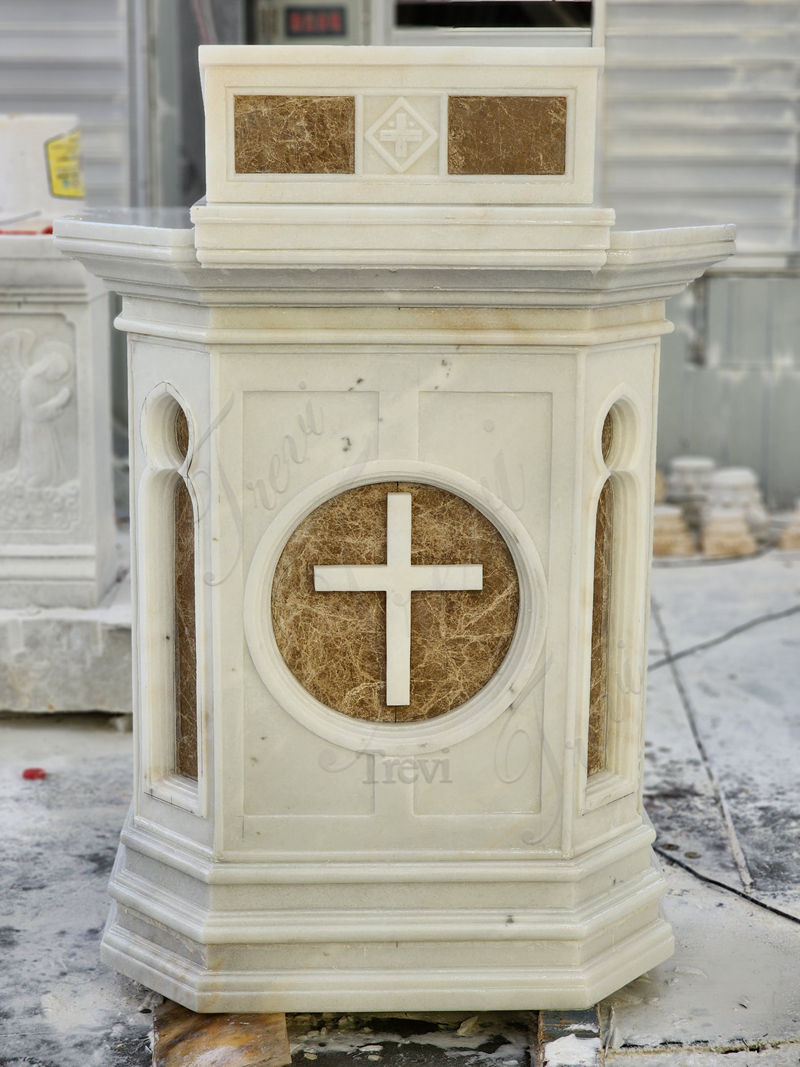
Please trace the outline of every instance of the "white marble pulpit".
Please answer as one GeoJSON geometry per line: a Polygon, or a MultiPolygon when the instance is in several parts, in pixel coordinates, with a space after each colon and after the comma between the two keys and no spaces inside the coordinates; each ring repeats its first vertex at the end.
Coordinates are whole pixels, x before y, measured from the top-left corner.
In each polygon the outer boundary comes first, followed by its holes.
{"type": "Polygon", "coordinates": [[[200,50],[207,120],[208,196],[187,222],[105,216],[59,222],[57,242],[124,296],[120,324],[129,335],[136,670],[136,789],[111,885],[114,903],[102,950],[108,963],[166,995],[200,1011],[576,1008],[591,1004],[667,957],[672,948],[640,792],[659,346],[666,299],[732,250],[732,227],[619,233],[611,211],[593,206],[597,50],[214,48],[200,50]]]}

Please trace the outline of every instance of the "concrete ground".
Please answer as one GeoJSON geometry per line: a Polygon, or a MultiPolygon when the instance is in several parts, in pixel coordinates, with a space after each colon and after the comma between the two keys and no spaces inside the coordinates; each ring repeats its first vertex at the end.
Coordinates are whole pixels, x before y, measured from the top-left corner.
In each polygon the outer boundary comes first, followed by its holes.
{"type": "MultiPolygon", "coordinates": [[[[663,906],[677,936],[674,958],[600,1004],[605,1063],[621,1067],[798,1067],[800,1050],[800,555],[772,552],[750,560],[720,563],[662,562],[653,571],[645,793],[669,889],[663,906]]],[[[0,1066],[13,1067],[149,1067],[153,994],[100,965],[98,944],[107,908],[105,888],[131,791],[131,734],[117,730],[107,715],[0,717],[0,1066]],[[46,779],[23,780],[23,769],[45,767],[46,779]]],[[[295,1063],[432,1065],[518,1067],[537,1062],[531,1042],[534,1013],[359,1018],[337,1015],[288,1017],[295,1063]]],[[[567,1051],[551,1067],[601,1061],[567,1051]]]]}

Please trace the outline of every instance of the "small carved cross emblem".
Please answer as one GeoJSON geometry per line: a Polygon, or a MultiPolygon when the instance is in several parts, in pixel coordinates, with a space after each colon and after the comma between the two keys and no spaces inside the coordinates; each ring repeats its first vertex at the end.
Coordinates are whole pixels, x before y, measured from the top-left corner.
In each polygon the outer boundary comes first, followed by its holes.
{"type": "Polygon", "coordinates": [[[424,106],[419,111],[403,97],[398,97],[365,132],[366,141],[390,168],[397,173],[402,173],[410,169],[438,140],[438,133],[422,113],[424,106]]]}
{"type": "Polygon", "coordinates": [[[378,136],[382,142],[390,142],[393,146],[395,156],[399,159],[405,159],[408,155],[409,144],[419,144],[423,139],[423,130],[410,116],[406,110],[398,110],[389,125],[380,131],[378,136]]]}

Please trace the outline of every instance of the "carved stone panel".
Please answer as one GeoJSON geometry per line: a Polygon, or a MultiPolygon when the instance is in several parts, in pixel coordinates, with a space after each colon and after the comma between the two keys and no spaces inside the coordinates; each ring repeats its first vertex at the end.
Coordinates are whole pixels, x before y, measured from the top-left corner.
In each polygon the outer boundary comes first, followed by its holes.
{"type": "Polygon", "coordinates": [[[0,333],[0,530],[38,531],[51,530],[66,531],[76,524],[79,518],[80,496],[77,453],[77,416],[74,347],[70,327],[58,317],[42,317],[41,322],[28,315],[24,320],[4,319],[0,333]]]}
{"type": "Polygon", "coordinates": [[[439,167],[438,147],[440,138],[441,98],[434,96],[396,97],[379,95],[363,97],[365,134],[363,149],[363,165],[365,174],[437,174],[439,167]]]}

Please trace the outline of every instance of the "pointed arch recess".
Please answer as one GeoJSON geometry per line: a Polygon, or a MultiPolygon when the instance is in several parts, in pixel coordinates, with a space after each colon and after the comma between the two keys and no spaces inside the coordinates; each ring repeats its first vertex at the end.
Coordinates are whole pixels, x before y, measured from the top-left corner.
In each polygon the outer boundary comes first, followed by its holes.
{"type": "MultiPolygon", "coordinates": [[[[175,741],[175,770],[177,774],[196,780],[198,776],[197,697],[196,603],[195,580],[195,514],[193,502],[185,478],[179,474],[174,481],[172,517],[173,529],[174,629],[175,741]]],[[[182,407],[176,404],[174,428],[177,450],[184,461],[188,458],[189,444],[188,420],[182,407]]]]}
{"type": "MultiPolygon", "coordinates": [[[[593,581],[590,685],[589,686],[589,716],[587,774],[591,776],[607,768],[608,742],[610,653],[609,645],[611,624],[610,616],[613,575],[613,545],[615,521],[615,503],[612,475],[608,476],[598,498],[595,524],[593,581]]],[[[607,464],[614,451],[615,421],[612,408],[607,414],[602,428],[601,447],[604,460],[607,464]]]]}

